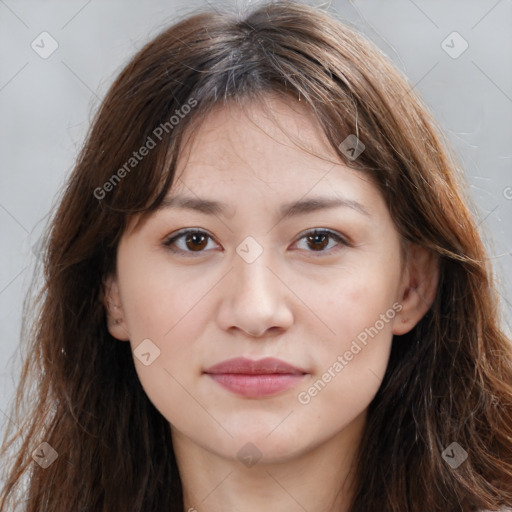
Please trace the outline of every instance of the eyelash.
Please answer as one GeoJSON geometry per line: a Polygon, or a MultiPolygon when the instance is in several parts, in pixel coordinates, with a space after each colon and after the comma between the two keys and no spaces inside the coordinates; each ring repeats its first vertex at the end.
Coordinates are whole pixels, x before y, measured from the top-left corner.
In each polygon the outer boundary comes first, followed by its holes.
{"type": "MultiPolygon", "coordinates": [[[[173,235],[165,241],[163,243],[164,246],[174,253],[181,253],[188,257],[196,257],[207,251],[204,250],[196,251],[190,251],[177,248],[172,246],[176,241],[190,234],[205,234],[210,240],[214,239],[207,232],[199,229],[185,229],[173,235]]],[[[326,229],[313,229],[304,233],[299,239],[300,240],[309,236],[313,236],[321,234],[324,234],[331,238],[334,238],[340,245],[348,247],[352,245],[344,237],[337,233],[326,229]]],[[[320,253],[313,256],[315,257],[321,257],[321,255],[325,253],[331,254],[333,252],[337,252],[343,248],[338,246],[334,251],[331,250],[332,248],[328,250],[314,251],[306,251],[313,253],[320,253]]]]}

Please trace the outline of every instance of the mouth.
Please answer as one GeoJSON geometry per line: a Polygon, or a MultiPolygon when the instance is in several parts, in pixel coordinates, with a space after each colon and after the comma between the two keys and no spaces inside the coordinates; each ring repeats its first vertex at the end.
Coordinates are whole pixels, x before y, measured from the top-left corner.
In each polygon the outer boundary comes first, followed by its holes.
{"type": "Polygon", "coordinates": [[[308,372],[276,358],[265,358],[257,361],[244,358],[235,358],[217,364],[204,371],[212,380],[224,388],[238,395],[253,398],[258,398],[275,395],[296,386],[308,372]]]}

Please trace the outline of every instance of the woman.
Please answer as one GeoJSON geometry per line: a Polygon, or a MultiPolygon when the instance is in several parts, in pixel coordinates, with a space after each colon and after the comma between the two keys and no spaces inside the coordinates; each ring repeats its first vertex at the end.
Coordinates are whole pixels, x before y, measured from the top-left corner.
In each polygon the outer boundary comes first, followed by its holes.
{"type": "Polygon", "coordinates": [[[275,2],[257,7],[243,19],[214,12],[197,13],[168,28],[136,54],[112,86],[100,108],[50,226],[44,261],[45,285],[36,305],[18,401],[35,404],[25,417],[15,416],[21,429],[6,437],[2,454],[9,465],[0,511],[11,510],[17,495],[26,511],[139,511],[302,510],[331,512],[496,510],[512,504],[512,350],[498,322],[497,298],[486,254],[460,183],[461,172],[428,109],[389,61],[366,39],[321,11],[297,3],[275,2]],[[29,385],[37,386],[37,397],[29,397],[29,385]]]}

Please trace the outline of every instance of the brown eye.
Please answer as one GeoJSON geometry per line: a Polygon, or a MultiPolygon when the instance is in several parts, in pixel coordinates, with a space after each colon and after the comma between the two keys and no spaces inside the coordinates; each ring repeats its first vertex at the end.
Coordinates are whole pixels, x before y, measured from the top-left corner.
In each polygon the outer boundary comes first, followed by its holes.
{"type": "Polygon", "coordinates": [[[317,233],[307,236],[308,244],[308,246],[315,249],[315,250],[319,249],[321,250],[325,248],[328,244],[329,239],[329,235],[327,235],[323,233],[317,233]]]}
{"type": "MultiPolygon", "coordinates": [[[[194,229],[189,229],[180,232],[164,242],[164,246],[168,247],[172,252],[179,253],[187,256],[194,255],[199,255],[207,251],[209,242],[214,239],[205,231],[194,229]]],[[[316,253],[320,256],[325,253],[331,253],[341,249],[341,246],[350,246],[349,242],[342,236],[329,230],[312,230],[304,235],[298,240],[306,240],[306,251],[312,253],[316,253]],[[333,245],[330,241],[334,241],[333,245]]]]}
{"type": "Polygon", "coordinates": [[[319,254],[335,252],[343,247],[339,246],[349,246],[350,244],[345,238],[338,234],[329,230],[313,230],[301,237],[300,240],[306,240],[306,246],[305,250],[308,252],[319,253],[319,254]],[[335,244],[331,244],[332,240],[334,240],[335,244]]]}
{"type": "Polygon", "coordinates": [[[185,243],[188,249],[193,250],[191,251],[201,250],[205,248],[207,244],[207,237],[203,234],[199,232],[195,232],[186,234],[185,239],[185,243]]]}
{"type": "Polygon", "coordinates": [[[178,252],[188,254],[205,252],[204,249],[206,249],[210,240],[214,240],[206,232],[199,230],[187,230],[181,232],[167,240],[164,245],[174,252],[178,252]]]}

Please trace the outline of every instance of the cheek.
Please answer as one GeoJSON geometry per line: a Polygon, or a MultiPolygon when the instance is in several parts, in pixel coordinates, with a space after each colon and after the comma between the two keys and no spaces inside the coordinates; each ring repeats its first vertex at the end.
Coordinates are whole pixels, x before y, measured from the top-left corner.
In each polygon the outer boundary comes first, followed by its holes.
{"type": "Polygon", "coordinates": [[[397,312],[393,307],[393,297],[384,287],[377,291],[374,286],[355,281],[345,281],[344,286],[333,289],[337,299],[324,300],[320,311],[335,334],[324,335],[315,345],[314,356],[315,364],[314,373],[297,392],[296,398],[303,417],[309,419],[310,428],[314,430],[317,436],[329,436],[343,428],[364,412],[375,396],[380,386],[388,364],[392,340],[392,321],[397,312]]]}
{"type": "Polygon", "coordinates": [[[165,258],[156,258],[152,261],[148,258],[142,266],[126,265],[123,283],[123,306],[125,311],[130,333],[135,339],[143,337],[159,339],[165,346],[170,338],[176,338],[176,333],[183,324],[187,324],[187,329],[196,325],[199,319],[199,312],[204,309],[205,297],[215,284],[215,279],[206,277],[198,279],[196,271],[191,273],[189,268],[178,272],[170,266],[165,264],[165,258]],[[189,321],[194,316],[194,322],[189,321]]]}
{"type": "Polygon", "coordinates": [[[213,276],[193,279],[189,274],[182,272],[167,276],[160,274],[156,280],[149,275],[133,285],[128,314],[131,318],[132,348],[136,352],[137,339],[149,338],[156,346],[159,354],[150,365],[146,366],[134,355],[134,360],[138,377],[147,396],[160,413],[173,425],[180,430],[187,431],[195,424],[202,432],[204,425],[209,425],[212,420],[208,413],[207,401],[197,392],[197,387],[205,361],[209,360],[207,349],[216,341],[212,339],[201,344],[201,340],[205,341],[205,332],[214,319],[215,299],[214,287],[219,277],[213,276]]]}
{"type": "Polygon", "coordinates": [[[127,316],[130,320],[131,345],[134,352],[135,362],[140,363],[137,359],[138,347],[142,340],[150,340],[149,346],[154,350],[157,356],[149,368],[144,365],[140,367],[141,381],[152,384],[156,378],[155,368],[161,368],[158,379],[166,381],[173,376],[179,381],[200,370],[199,366],[195,367],[197,363],[197,348],[193,342],[201,337],[201,333],[204,329],[204,325],[210,313],[206,301],[200,299],[206,292],[198,289],[195,293],[189,289],[187,293],[176,293],[175,287],[163,287],[160,282],[158,286],[144,291],[138,290],[131,301],[127,310],[127,316]]]}
{"type": "MultiPolygon", "coordinates": [[[[389,267],[387,273],[379,266],[366,265],[359,269],[353,266],[342,279],[333,280],[329,286],[324,286],[315,294],[309,290],[308,298],[311,304],[316,304],[315,312],[323,323],[322,334],[315,342],[314,349],[315,373],[302,391],[306,394],[302,403],[316,402],[337,404],[347,410],[356,410],[361,407],[366,407],[377,391],[387,367],[391,347],[393,321],[398,311],[395,299],[396,281],[399,275],[397,267],[389,267]],[[315,398],[322,395],[321,400],[315,398]]],[[[317,320],[309,320],[310,325],[317,320]]],[[[325,407],[326,414],[330,408],[325,407]]]]}
{"type": "Polygon", "coordinates": [[[180,415],[192,407],[193,403],[187,391],[191,389],[189,381],[201,372],[195,346],[193,340],[200,338],[204,323],[210,313],[205,297],[208,291],[214,285],[207,280],[191,281],[181,273],[166,274],[165,269],[152,265],[139,265],[133,268],[126,265],[119,268],[120,280],[123,284],[123,307],[130,336],[130,342],[137,374],[143,388],[150,400],[165,417],[172,421],[178,410],[180,415]]]}
{"type": "Polygon", "coordinates": [[[181,303],[175,303],[176,308],[172,314],[160,305],[155,304],[160,310],[155,308],[147,311],[147,318],[149,322],[145,324],[144,332],[151,332],[151,348],[154,352],[155,356],[149,364],[137,355],[138,350],[136,344],[132,342],[132,349],[134,353],[134,361],[138,377],[143,388],[150,401],[169,422],[179,426],[188,424],[188,418],[201,418],[202,423],[209,418],[200,416],[206,412],[199,406],[199,402],[193,400],[195,380],[199,377],[201,369],[196,346],[193,341],[199,338],[199,323],[194,321],[201,310],[200,305],[191,310],[181,303]]]}
{"type": "Polygon", "coordinates": [[[387,338],[392,331],[393,318],[397,314],[393,307],[396,299],[396,291],[399,274],[397,266],[384,268],[380,265],[367,264],[359,267],[353,266],[346,269],[343,274],[333,275],[332,280],[327,280],[320,286],[307,286],[302,292],[316,315],[325,325],[322,336],[326,341],[325,346],[337,351],[341,350],[361,333],[365,332],[376,325],[377,330],[387,338]]]}

